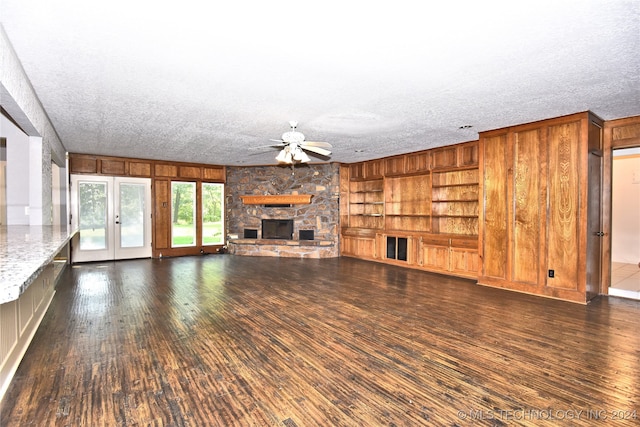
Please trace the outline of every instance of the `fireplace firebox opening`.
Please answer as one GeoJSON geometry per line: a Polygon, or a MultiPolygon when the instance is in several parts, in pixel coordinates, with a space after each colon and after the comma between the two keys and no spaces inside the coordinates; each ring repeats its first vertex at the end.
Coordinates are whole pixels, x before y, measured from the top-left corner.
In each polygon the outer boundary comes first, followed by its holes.
{"type": "Polygon", "coordinates": [[[262,239],[274,239],[293,240],[293,233],[294,221],[291,219],[262,219],[262,239]]]}

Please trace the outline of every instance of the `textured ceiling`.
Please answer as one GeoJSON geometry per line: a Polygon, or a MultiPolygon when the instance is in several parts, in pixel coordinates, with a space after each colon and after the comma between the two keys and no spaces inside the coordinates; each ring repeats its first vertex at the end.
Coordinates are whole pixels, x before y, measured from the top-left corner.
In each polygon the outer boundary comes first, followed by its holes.
{"type": "Polygon", "coordinates": [[[422,2],[401,0],[392,2],[333,0],[318,2],[282,1],[166,2],[160,1],[0,0],[0,20],[65,148],[72,152],[231,165],[274,164],[277,150],[262,147],[288,130],[288,120],[297,120],[308,140],[327,141],[333,145],[332,161],[353,162],[477,139],[477,132],[589,110],[607,120],[640,114],[640,4],[639,0],[470,1],[422,2]]]}

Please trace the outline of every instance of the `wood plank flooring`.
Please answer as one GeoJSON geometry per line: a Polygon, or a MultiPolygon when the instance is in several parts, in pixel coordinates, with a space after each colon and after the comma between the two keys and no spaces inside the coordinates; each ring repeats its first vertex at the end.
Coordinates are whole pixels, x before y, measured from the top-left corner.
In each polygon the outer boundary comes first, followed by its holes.
{"type": "Polygon", "coordinates": [[[0,426],[361,426],[572,425],[638,425],[640,398],[640,301],[602,297],[585,306],[479,286],[470,281],[349,258],[313,260],[215,255],[210,256],[84,264],[67,269],[41,326],[1,404],[0,426]]]}

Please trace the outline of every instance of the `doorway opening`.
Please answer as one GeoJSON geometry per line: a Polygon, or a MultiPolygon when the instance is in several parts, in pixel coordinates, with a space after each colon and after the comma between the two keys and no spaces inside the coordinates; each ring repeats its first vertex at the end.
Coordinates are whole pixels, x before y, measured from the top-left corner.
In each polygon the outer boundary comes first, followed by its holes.
{"type": "Polygon", "coordinates": [[[152,257],[151,238],[151,179],[122,177],[71,175],[71,218],[72,228],[79,231],[72,241],[72,262],[97,261],[152,257]]]}
{"type": "Polygon", "coordinates": [[[611,240],[611,283],[608,291],[609,295],[636,299],[640,299],[640,215],[637,214],[640,210],[640,147],[613,150],[612,183],[612,217],[611,240]]]}

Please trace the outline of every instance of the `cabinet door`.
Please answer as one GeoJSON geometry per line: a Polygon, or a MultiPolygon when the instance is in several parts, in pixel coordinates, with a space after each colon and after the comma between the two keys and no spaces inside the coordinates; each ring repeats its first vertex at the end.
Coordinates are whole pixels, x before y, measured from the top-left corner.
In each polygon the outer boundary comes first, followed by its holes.
{"type": "Polygon", "coordinates": [[[507,279],[508,243],[507,223],[508,207],[507,191],[508,173],[507,133],[484,138],[483,149],[484,164],[482,166],[483,171],[484,205],[482,210],[483,218],[482,242],[483,264],[481,275],[488,278],[507,279]]]}
{"type": "Polygon", "coordinates": [[[547,209],[549,214],[547,224],[549,236],[554,236],[547,241],[548,251],[547,265],[549,270],[555,270],[554,278],[547,278],[547,287],[565,290],[578,290],[580,269],[579,270],[580,238],[580,192],[580,167],[578,151],[580,136],[580,121],[548,127],[547,135],[549,157],[548,162],[549,173],[548,180],[549,197],[547,209]]]}
{"type": "Polygon", "coordinates": [[[478,277],[479,259],[477,251],[459,248],[451,248],[450,253],[450,271],[458,275],[462,275],[470,277],[478,277]]]}
{"type": "Polygon", "coordinates": [[[370,258],[374,258],[375,254],[375,238],[367,238],[348,236],[343,236],[342,247],[342,253],[346,255],[350,255],[358,257],[370,258]]]}
{"type": "Polygon", "coordinates": [[[449,260],[450,250],[448,246],[432,245],[433,244],[422,243],[420,250],[422,266],[426,269],[444,271],[449,271],[449,260]]]}
{"type": "Polygon", "coordinates": [[[544,204],[545,193],[540,190],[540,173],[541,155],[540,151],[543,146],[539,129],[529,130],[513,134],[513,168],[512,195],[508,198],[513,201],[513,212],[510,216],[510,226],[512,230],[512,245],[510,249],[510,257],[512,261],[511,278],[514,282],[524,283],[538,286],[539,282],[539,271],[541,247],[541,237],[545,229],[540,212],[540,198],[544,204]]]}

